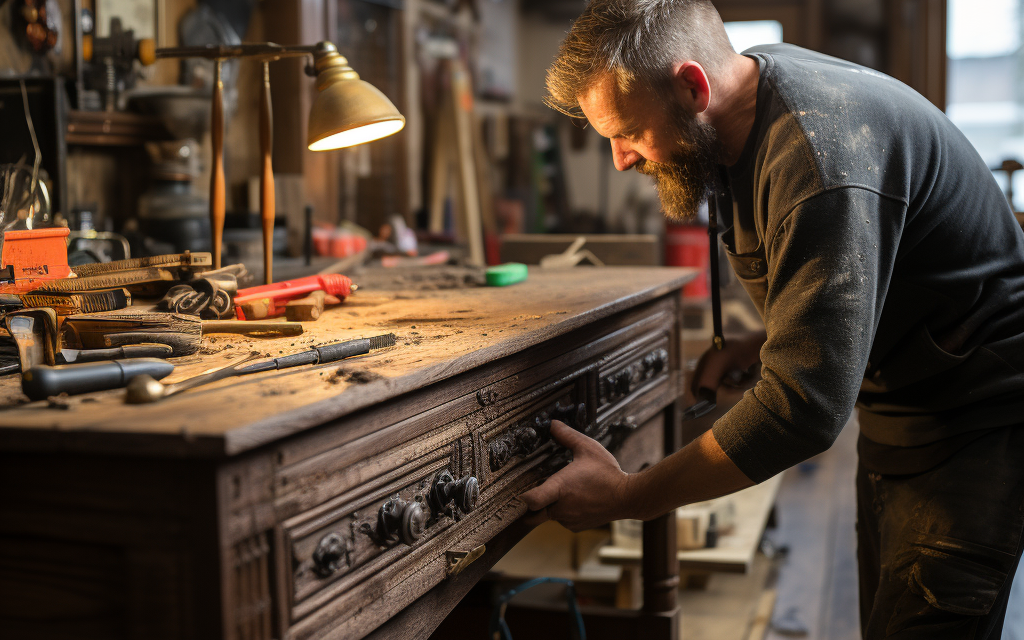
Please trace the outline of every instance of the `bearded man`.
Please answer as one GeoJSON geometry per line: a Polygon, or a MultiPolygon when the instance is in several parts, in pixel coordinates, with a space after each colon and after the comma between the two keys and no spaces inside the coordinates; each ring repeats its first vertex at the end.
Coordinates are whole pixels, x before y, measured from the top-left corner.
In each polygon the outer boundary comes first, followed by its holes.
{"type": "Polygon", "coordinates": [[[709,195],[727,191],[721,222],[729,261],[763,318],[766,330],[705,354],[692,386],[714,390],[727,372],[760,363],[762,378],[711,430],[657,465],[635,474],[623,474],[612,456],[593,441],[558,422],[551,432],[573,452],[573,462],[522,498],[537,520],[550,517],[577,531],[621,518],[651,519],[679,506],[749,487],[829,448],[859,405],[858,548],[862,634],[867,638],[999,638],[1024,527],[1024,236],[993,177],[970,143],[941,112],[904,84],[869,69],[788,45],[756,47],[738,55],[731,48],[719,15],[707,0],[592,0],[570,31],[548,75],[549,105],[584,119],[611,142],[616,168],[653,175],[668,216],[688,220],[709,195]]]}

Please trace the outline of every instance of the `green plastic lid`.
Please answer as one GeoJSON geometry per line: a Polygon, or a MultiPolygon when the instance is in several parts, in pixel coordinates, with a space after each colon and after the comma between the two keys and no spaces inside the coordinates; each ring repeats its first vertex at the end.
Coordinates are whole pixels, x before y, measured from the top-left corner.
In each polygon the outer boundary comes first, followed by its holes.
{"type": "Polygon", "coordinates": [[[517,283],[527,279],[528,272],[526,264],[513,262],[486,268],[486,283],[490,286],[505,286],[517,283]]]}

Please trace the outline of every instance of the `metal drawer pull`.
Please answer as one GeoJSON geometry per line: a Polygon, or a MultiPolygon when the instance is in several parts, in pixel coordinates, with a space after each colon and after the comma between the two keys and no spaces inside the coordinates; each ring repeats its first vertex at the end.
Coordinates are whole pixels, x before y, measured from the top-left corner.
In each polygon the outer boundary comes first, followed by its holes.
{"type": "Polygon", "coordinates": [[[446,552],[448,563],[447,576],[451,577],[460,573],[473,562],[482,556],[486,549],[485,545],[481,545],[469,551],[450,550],[446,552]]]}
{"type": "Polygon", "coordinates": [[[343,564],[346,568],[350,562],[349,557],[352,547],[350,541],[338,533],[330,533],[321,539],[313,553],[312,558],[314,571],[318,576],[326,578],[342,568],[343,564]]]}
{"type": "Polygon", "coordinates": [[[479,496],[479,482],[475,476],[467,476],[456,481],[451,473],[447,470],[443,470],[436,477],[430,490],[430,506],[435,514],[444,514],[457,519],[460,513],[467,514],[475,509],[479,496]]]}
{"type": "Polygon", "coordinates": [[[378,539],[386,543],[400,541],[411,546],[422,536],[426,527],[427,515],[418,501],[407,502],[395,495],[383,504],[378,513],[378,520],[375,532],[378,539]]]}

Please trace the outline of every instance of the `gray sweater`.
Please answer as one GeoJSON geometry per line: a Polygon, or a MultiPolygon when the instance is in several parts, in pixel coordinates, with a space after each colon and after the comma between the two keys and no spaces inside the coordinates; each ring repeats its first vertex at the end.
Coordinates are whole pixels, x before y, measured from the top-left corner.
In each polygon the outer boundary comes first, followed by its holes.
{"type": "Polygon", "coordinates": [[[870,69],[788,45],[756,47],[745,52],[761,64],[756,120],[740,160],[727,170],[733,201],[723,208],[724,240],[733,269],[764,317],[768,338],[761,352],[763,380],[712,427],[726,453],[750,479],[761,481],[830,447],[858,403],[862,435],[883,447],[920,448],[966,432],[1024,423],[1024,236],[995,180],[970,143],[938,109],[904,84],[870,69]]]}

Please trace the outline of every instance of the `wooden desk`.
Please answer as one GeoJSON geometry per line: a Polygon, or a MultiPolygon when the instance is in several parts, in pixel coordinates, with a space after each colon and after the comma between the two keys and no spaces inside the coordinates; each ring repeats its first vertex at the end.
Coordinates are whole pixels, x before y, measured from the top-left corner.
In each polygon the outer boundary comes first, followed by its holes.
{"type": "MultiPolygon", "coordinates": [[[[204,355],[180,362],[171,383],[253,347],[271,356],[316,344],[395,331],[399,346],[339,363],[233,379],[144,406],[124,406],[120,390],[22,406],[14,375],[0,385],[0,540],[0,627],[9,638],[347,638],[426,635],[490,566],[528,530],[517,520],[526,508],[513,498],[566,462],[545,435],[544,418],[560,417],[611,447],[627,469],[651,463],[679,446],[680,289],[695,273],[689,269],[580,268],[559,273],[532,272],[527,282],[507,288],[473,288],[427,291],[361,291],[296,337],[249,343],[226,335],[204,338],[204,355]],[[480,495],[454,490],[455,503],[437,504],[434,486],[452,479],[475,479],[480,495]]],[[[664,517],[645,528],[645,609],[629,624],[668,636],[676,633],[674,520],[664,517]]]]}

